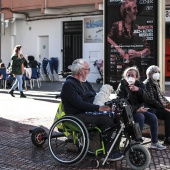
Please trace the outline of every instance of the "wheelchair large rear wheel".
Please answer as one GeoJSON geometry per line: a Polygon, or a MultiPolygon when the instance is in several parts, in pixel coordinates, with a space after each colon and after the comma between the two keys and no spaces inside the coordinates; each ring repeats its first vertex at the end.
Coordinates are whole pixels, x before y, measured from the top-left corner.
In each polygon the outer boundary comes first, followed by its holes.
{"type": "Polygon", "coordinates": [[[89,135],[87,129],[82,121],[81,121],[77,118],[70,116],[65,116],[55,122],[50,129],[49,134],[49,141],[48,139],[50,151],[54,158],[62,164],[69,165],[74,165],[78,163],[86,156],[89,146],[89,135]],[[61,132],[61,128],[62,126],[62,130],[61,132]]]}

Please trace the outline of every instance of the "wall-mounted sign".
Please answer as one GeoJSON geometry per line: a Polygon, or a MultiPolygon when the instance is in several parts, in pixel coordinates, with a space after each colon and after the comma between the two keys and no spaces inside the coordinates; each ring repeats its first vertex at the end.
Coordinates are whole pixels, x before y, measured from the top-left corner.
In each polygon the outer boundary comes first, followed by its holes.
{"type": "Polygon", "coordinates": [[[125,69],[130,66],[137,66],[140,72],[141,78],[142,80],[146,78],[146,69],[151,65],[157,65],[157,4],[157,0],[105,0],[105,8],[104,12],[105,20],[105,42],[104,40],[105,46],[105,83],[113,84],[115,89],[122,78],[122,74],[125,69]]]}
{"type": "Polygon", "coordinates": [[[103,43],[103,17],[93,17],[89,18],[84,18],[84,42],[87,43],[103,43]]]}

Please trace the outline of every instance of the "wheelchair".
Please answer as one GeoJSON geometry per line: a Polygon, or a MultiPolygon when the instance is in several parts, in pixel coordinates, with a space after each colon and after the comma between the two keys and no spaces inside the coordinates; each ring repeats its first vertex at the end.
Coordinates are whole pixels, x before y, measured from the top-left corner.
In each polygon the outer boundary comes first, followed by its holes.
{"type": "Polygon", "coordinates": [[[79,119],[73,116],[67,116],[62,109],[62,100],[59,106],[61,112],[51,127],[48,134],[41,128],[37,128],[29,132],[32,133],[31,139],[34,145],[38,147],[42,147],[45,142],[48,138],[48,145],[51,153],[55,160],[62,164],[71,166],[77,164],[83,160],[83,159],[88,153],[94,155],[94,156],[91,162],[92,166],[96,168],[100,165],[100,161],[103,166],[108,162],[107,160],[112,151],[114,147],[118,142],[118,150],[124,155],[127,164],[131,169],[140,170],[147,168],[149,166],[151,159],[150,153],[147,148],[140,144],[139,139],[141,139],[141,132],[138,124],[134,123],[132,114],[130,106],[124,101],[123,102],[118,99],[113,99],[105,104],[112,107],[114,126],[112,130],[113,132],[109,141],[106,140],[107,134],[103,132],[99,128],[94,125],[86,125],[79,119]],[[106,142],[111,142],[110,150],[106,150],[106,142]],[[96,136],[98,137],[96,141],[96,136]]]}

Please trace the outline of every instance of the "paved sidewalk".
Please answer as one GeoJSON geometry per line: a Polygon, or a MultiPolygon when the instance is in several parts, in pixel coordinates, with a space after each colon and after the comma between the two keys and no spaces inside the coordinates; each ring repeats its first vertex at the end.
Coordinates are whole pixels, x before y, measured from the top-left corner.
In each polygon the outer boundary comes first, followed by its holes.
{"type": "MultiPolygon", "coordinates": [[[[16,97],[14,98],[7,94],[8,90],[0,89],[0,170],[52,170],[63,169],[61,170],[70,169],[93,169],[91,165],[90,159],[88,156],[79,164],[72,167],[66,167],[59,164],[53,158],[48,148],[47,141],[42,148],[36,148],[31,142],[29,131],[31,129],[39,126],[44,128],[47,132],[52,124],[59,102],[59,100],[55,99],[55,95],[60,93],[62,86],[62,82],[42,82],[42,86],[39,90],[36,86],[33,90],[29,90],[24,92],[27,96],[27,98],[20,98],[18,92],[15,92],[16,97]]],[[[169,168],[165,167],[170,165],[170,151],[169,149],[162,151],[151,150],[152,159],[150,165],[148,169],[153,170],[157,169],[159,170],[162,168],[167,169],[169,168]]],[[[101,166],[97,169],[107,169],[125,170],[129,169],[126,165],[125,159],[121,160],[123,161],[118,161],[109,165],[101,166]]],[[[96,91],[99,91],[101,84],[93,84],[96,91]]],[[[170,97],[169,91],[170,87],[169,85],[166,89],[166,96],[170,97]]]]}

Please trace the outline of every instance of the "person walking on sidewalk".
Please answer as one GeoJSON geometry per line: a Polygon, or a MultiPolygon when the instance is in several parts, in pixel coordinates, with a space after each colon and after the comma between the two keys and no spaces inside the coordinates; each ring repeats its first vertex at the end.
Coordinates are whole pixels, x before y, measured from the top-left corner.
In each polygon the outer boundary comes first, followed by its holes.
{"type": "Polygon", "coordinates": [[[24,64],[23,64],[25,60],[25,59],[21,53],[22,53],[22,46],[20,45],[16,45],[13,51],[13,53],[11,57],[11,63],[10,68],[11,72],[14,76],[16,78],[14,83],[11,88],[9,92],[9,95],[10,93],[12,97],[15,97],[13,93],[14,91],[17,87],[17,85],[20,92],[20,97],[26,98],[26,97],[23,92],[22,89],[22,77],[24,73],[24,64]]]}

